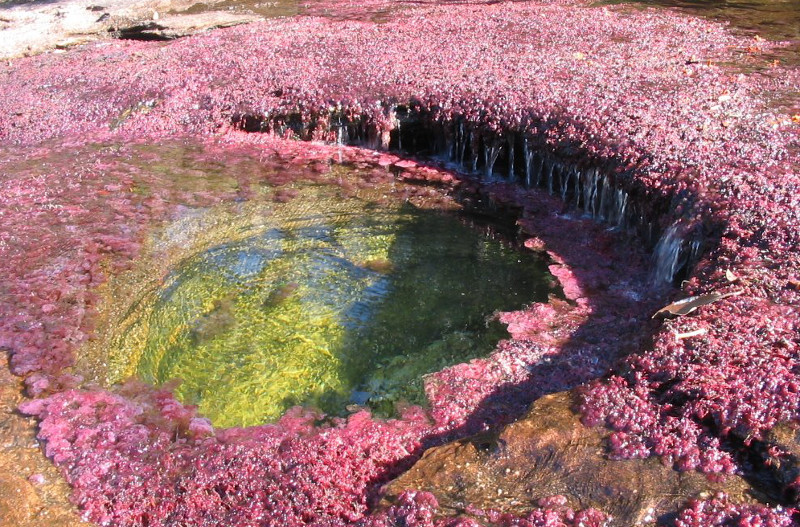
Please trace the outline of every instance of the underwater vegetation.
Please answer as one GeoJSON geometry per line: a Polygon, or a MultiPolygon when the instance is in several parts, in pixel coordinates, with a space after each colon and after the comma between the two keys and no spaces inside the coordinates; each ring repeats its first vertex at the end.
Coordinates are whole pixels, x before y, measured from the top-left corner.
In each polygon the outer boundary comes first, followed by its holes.
{"type": "MultiPolygon", "coordinates": [[[[203,233],[205,238],[225,240],[221,245],[202,244],[199,251],[166,268],[166,276],[135,301],[123,320],[113,320],[118,336],[112,339],[110,377],[120,381],[133,374],[156,385],[180,378],[175,394],[195,406],[217,426],[255,425],[279,418],[288,408],[301,404],[318,408],[330,415],[344,414],[348,405],[364,406],[381,415],[393,415],[395,403],[425,404],[422,376],[493,351],[496,341],[508,334],[492,318],[495,311],[519,308],[533,301],[546,301],[548,290],[546,262],[530,252],[521,252],[460,222],[458,217],[421,209],[402,199],[402,184],[377,184],[343,199],[339,182],[295,187],[294,197],[284,204],[282,188],[273,192],[279,202],[254,214],[248,227],[244,211],[228,213],[239,216],[237,225],[191,215],[191,221],[218,226],[222,234],[203,233]]],[[[163,229],[168,233],[181,229],[181,220],[163,229]]],[[[140,265],[153,269],[147,257],[140,265]]],[[[153,258],[163,259],[161,250],[153,258]]]]}

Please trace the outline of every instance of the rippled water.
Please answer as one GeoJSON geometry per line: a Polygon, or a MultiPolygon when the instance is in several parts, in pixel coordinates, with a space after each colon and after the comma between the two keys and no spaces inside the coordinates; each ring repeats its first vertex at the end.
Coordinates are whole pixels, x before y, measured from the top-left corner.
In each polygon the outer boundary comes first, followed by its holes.
{"type": "Polygon", "coordinates": [[[545,300],[551,288],[545,263],[531,252],[522,252],[453,215],[418,207],[403,199],[395,199],[403,184],[374,183],[345,198],[338,184],[296,184],[277,201],[223,204],[209,209],[188,209],[153,242],[159,252],[168,246],[198,244],[136,298],[120,323],[111,353],[111,382],[133,374],[156,384],[182,379],[176,393],[219,426],[251,425],[275,419],[295,404],[310,405],[335,416],[364,405],[381,415],[392,415],[397,404],[424,404],[423,375],[489,353],[506,332],[492,317],[494,311],[517,309],[530,302],[545,300]]]}

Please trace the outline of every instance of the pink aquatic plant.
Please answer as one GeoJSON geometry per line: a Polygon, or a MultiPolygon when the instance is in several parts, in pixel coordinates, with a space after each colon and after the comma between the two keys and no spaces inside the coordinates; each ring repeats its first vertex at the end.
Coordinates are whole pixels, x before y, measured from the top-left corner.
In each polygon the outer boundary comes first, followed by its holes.
{"type": "MultiPolygon", "coordinates": [[[[798,71],[771,65],[754,39],[735,36],[718,24],[655,10],[636,11],[566,2],[516,3],[407,6],[402,15],[348,20],[299,16],[206,33],[168,44],[114,41],[13,61],[0,78],[0,138],[4,141],[0,193],[1,346],[11,351],[13,372],[25,377],[30,395],[43,397],[24,404],[21,410],[38,417],[47,453],[62,469],[86,517],[102,525],[396,525],[440,525],[431,496],[411,493],[381,516],[366,517],[383,484],[417,458],[425,447],[511,421],[541,394],[582,386],[584,422],[610,425],[613,457],[659,456],[679,469],[723,474],[745,470],[732,445],[748,446],[781,421],[797,421],[800,276],[800,189],[797,121],[769,101],[800,86],[798,71]],[[514,313],[497,313],[512,335],[489,356],[433,374],[426,383],[431,409],[410,408],[400,420],[379,421],[362,412],[318,426],[315,416],[295,410],[275,425],[218,431],[166,392],[133,384],[114,393],[85,385],[71,369],[75,350],[92,335],[98,288],[108,274],[130,266],[148,226],[188,207],[247,197],[259,171],[291,165],[319,175],[334,161],[355,164],[379,178],[390,170],[407,179],[459,186],[499,208],[513,208],[532,249],[547,250],[564,297],[514,313]],[[186,192],[154,169],[140,174],[114,152],[114,145],[133,140],[159,142],[186,134],[208,140],[203,160],[224,163],[245,150],[263,163],[242,165],[236,187],[186,192]],[[681,294],[741,291],[675,321],[650,320],[650,315],[668,301],[648,276],[649,261],[630,236],[608,230],[637,231],[645,245],[660,247],[667,269],[692,252],[681,294]],[[384,152],[402,139],[404,127],[418,126],[437,140],[414,147],[422,154],[445,154],[465,172],[483,173],[484,183],[384,152]],[[602,198],[618,193],[627,215],[612,216],[602,198]],[[381,152],[286,139],[358,142],[381,152]],[[528,191],[520,183],[528,178],[550,191],[528,191]],[[731,61],[758,73],[733,70],[731,61]],[[142,192],[144,182],[158,191],[142,192]]],[[[712,501],[695,503],[680,513],[677,525],[788,525],[793,511],[712,501]]],[[[600,525],[600,512],[567,513],[550,504],[524,518],[496,519],[508,525],[600,525]]]]}
{"type": "Polygon", "coordinates": [[[715,527],[720,526],[755,527],[787,527],[795,525],[790,512],[780,508],[772,509],[759,505],[736,506],[729,503],[724,495],[710,500],[694,500],[690,506],[681,511],[675,523],[676,527],[715,527]]]}

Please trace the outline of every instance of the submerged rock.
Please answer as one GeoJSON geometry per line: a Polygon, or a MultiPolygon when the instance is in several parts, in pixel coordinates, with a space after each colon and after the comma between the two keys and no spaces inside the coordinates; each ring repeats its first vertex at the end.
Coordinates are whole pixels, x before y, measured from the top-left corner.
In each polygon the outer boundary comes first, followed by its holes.
{"type": "Polygon", "coordinates": [[[31,521],[41,507],[41,503],[32,485],[26,479],[11,473],[0,474],[0,516],[3,520],[4,524],[10,527],[16,527],[24,525],[31,521]]]}
{"type": "Polygon", "coordinates": [[[55,527],[86,527],[90,525],[80,520],[76,509],[68,500],[69,488],[60,476],[57,468],[41,457],[36,436],[36,422],[19,414],[15,407],[24,399],[21,393],[21,380],[12,376],[9,371],[5,354],[0,354],[0,523],[5,527],[38,527],[44,525],[55,527]]]}
{"type": "Polygon", "coordinates": [[[527,415],[496,433],[486,433],[428,450],[415,465],[385,488],[384,505],[393,504],[407,490],[429,491],[438,501],[438,515],[483,517],[488,514],[509,513],[521,517],[537,507],[582,509],[595,508],[610,516],[607,525],[624,527],[645,524],[675,516],[680,508],[690,499],[709,498],[724,492],[730,503],[749,503],[755,500],[748,483],[736,475],[715,481],[697,472],[680,473],[654,459],[611,460],[606,453],[609,431],[602,427],[590,428],[582,425],[576,407],[577,398],[572,392],[563,392],[541,397],[532,406],[527,415]]]}

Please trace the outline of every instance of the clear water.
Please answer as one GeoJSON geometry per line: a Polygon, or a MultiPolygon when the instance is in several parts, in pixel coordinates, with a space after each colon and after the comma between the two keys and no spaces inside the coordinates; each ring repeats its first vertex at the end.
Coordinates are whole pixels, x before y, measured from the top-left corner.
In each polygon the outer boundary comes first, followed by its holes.
{"type": "MultiPolygon", "coordinates": [[[[706,16],[730,22],[736,28],[758,34],[762,37],[777,40],[800,40],[800,3],[796,0],[606,0],[598,3],[615,4],[628,3],[659,7],[668,7],[677,8],[696,15],[706,16]]],[[[265,2],[260,0],[210,0],[206,2],[198,2],[188,12],[199,12],[218,9],[225,9],[259,15],[267,18],[293,15],[304,12],[306,7],[314,7],[314,2],[298,2],[294,0],[281,0],[265,2]]],[[[399,2],[394,4],[388,3],[380,9],[384,12],[403,9],[416,4],[399,2]]],[[[336,4],[330,8],[330,15],[347,17],[348,13],[343,3],[341,13],[336,12],[336,4]]]]}
{"type": "MultiPolygon", "coordinates": [[[[736,28],[758,34],[762,37],[777,40],[795,40],[800,39],[800,3],[796,0],[636,0],[630,3],[638,3],[651,6],[668,7],[678,8],[696,15],[707,16],[729,22],[736,28]]],[[[608,3],[628,3],[615,0],[608,3]]]]}
{"type": "Polygon", "coordinates": [[[246,426],[275,420],[293,405],[308,405],[337,416],[364,405],[380,415],[389,416],[403,403],[424,404],[424,375],[490,352],[506,330],[491,318],[495,311],[517,309],[530,302],[545,300],[552,284],[544,262],[533,253],[520,251],[461,220],[457,215],[428,210],[390,195],[403,193],[396,183],[370,185],[345,198],[339,185],[298,183],[292,191],[296,196],[284,203],[229,204],[203,210],[190,210],[165,230],[156,245],[199,245],[200,250],[188,251],[141,295],[123,318],[111,354],[112,382],[133,374],[156,384],[182,379],[176,393],[219,426],[246,426]]]}

